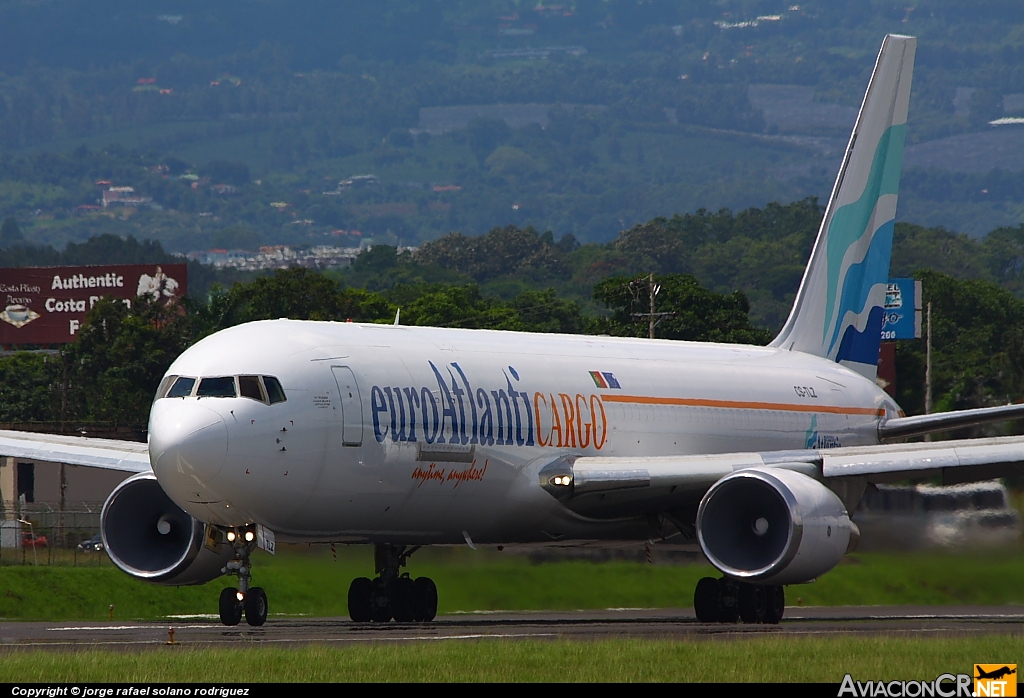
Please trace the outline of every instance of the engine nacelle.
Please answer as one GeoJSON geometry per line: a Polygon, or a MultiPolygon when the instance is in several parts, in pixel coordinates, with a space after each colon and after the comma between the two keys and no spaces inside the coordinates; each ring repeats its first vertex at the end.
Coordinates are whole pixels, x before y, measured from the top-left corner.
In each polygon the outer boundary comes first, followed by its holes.
{"type": "Polygon", "coordinates": [[[230,545],[218,545],[216,553],[205,546],[205,524],[188,515],[166,495],[153,473],[140,473],[122,482],[107,498],[101,514],[101,534],[106,551],[113,562],[129,575],[151,582],[176,586],[202,584],[221,576],[221,570],[234,555],[230,545]]]}
{"type": "Polygon", "coordinates": [[[798,472],[776,468],[752,468],[735,472],[722,478],[709,489],[699,507],[696,522],[699,543],[708,560],[723,573],[739,580],[759,583],[790,584],[810,581],[836,566],[844,554],[853,548],[860,536],[839,497],[819,482],[798,472]]]}

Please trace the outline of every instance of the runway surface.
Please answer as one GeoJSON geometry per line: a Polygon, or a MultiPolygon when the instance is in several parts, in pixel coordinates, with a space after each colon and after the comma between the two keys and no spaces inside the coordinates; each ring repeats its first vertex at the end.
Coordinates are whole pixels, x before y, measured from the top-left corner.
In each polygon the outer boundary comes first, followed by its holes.
{"type": "Polygon", "coordinates": [[[244,624],[228,628],[214,618],[198,617],[169,618],[159,622],[0,622],[0,651],[18,648],[82,648],[130,649],[167,645],[170,627],[174,628],[174,642],[183,646],[244,645],[283,646],[312,643],[410,642],[425,641],[508,639],[596,639],[618,637],[686,639],[725,639],[769,635],[791,636],[829,634],[928,636],[961,636],[969,634],[1007,634],[1024,632],[1024,607],[1016,606],[875,607],[789,607],[781,625],[700,624],[689,609],[610,609],[602,611],[552,612],[497,612],[443,616],[430,623],[354,623],[345,618],[320,618],[270,617],[265,626],[256,629],[244,624]]]}

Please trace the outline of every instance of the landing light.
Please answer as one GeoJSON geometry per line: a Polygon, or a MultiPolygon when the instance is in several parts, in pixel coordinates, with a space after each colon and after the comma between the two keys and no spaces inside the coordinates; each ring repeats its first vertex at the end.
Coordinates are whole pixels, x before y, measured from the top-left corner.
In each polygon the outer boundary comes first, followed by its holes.
{"type": "Polygon", "coordinates": [[[236,593],[236,599],[240,602],[244,600],[244,593],[240,591],[236,593]]]}
{"type": "Polygon", "coordinates": [[[236,535],[234,531],[228,531],[227,535],[226,535],[228,542],[232,542],[236,539],[236,535]]]}
{"type": "Polygon", "coordinates": [[[254,540],[255,536],[254,532],[250,530],[245,532],[245,539],[247,542],[251,542],[254,540]]]}
{"type": "Polygon", "coordinates": [[[559,486],[567,486],[572,484],[572,475],[565,475],[563,476],[556,476],[552,478],[552,484],[559,486]]]}

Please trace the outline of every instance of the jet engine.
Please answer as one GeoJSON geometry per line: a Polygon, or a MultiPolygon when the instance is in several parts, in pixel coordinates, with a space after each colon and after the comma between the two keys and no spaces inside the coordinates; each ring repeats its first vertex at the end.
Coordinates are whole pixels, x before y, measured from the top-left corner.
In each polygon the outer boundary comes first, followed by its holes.
{"type": "Polygon", "coordinates": [[[724,574],[739,580],[763,584],[788,584],[808,582],[836,566],[844,554],[854,548],[859,538],[859,531],[850,518],[841,500],[831,490],[812,478],[795,471],[777,468],[752,468],[735,472],[722,478],[709,489],[699,507],[696,522],[699,543],[708,560],[724,574]]]}
{"type": "Polygon", "coordinates": [[[153,473],[141,473],[122,482],[110,495],[104,505],[101,516],[101,532],[104,546],[111,560],[121,569],[134,577],[156,583],[179,586],[205,583],[222,575],[221,571],[234,554],[231,545],[217,544],[212,551],[206,544],[206,526],[181,509],[166,495],[153,473]]]}

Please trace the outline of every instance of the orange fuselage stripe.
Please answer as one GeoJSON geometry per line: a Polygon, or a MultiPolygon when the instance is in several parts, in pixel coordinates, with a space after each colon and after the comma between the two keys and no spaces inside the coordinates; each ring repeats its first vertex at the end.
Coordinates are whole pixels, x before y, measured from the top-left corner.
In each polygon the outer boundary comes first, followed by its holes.
{"type": "Polygon", "coordinates": [[[620,403],[721,408],[736,409],[771,410],[779,411],[829,413],[859,415],[884,416],[884,410],[880,408],[850,407],[822,405],[719,400],[713,399],[659,397],[603,394],[601,399],[605,402],[620,403]]]}

